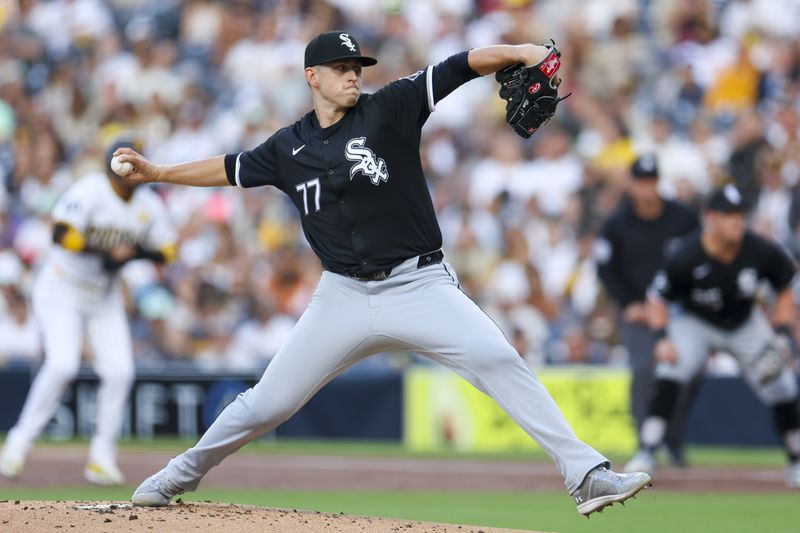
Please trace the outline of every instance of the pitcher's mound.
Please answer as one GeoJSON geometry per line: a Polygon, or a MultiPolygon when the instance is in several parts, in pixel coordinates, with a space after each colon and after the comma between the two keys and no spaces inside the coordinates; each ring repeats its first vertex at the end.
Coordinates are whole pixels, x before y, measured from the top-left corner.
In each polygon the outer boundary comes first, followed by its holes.
{"type": "Polygon", "coordinates": [[[83,533],[131,531],[140,532],[192,531],[202,532],[249,533],[256,531],[267,533],[306,532],[376,533],[419,532],[444,533],[495,533],[521,531],[477,526],[466,526],[346,515],[229,504],[195,503],[177,503],[165,508],[134,507],[130,503],[42,501],[2,501],[0,505],[0,530],[18,532],[62,531],[83,533]]]}

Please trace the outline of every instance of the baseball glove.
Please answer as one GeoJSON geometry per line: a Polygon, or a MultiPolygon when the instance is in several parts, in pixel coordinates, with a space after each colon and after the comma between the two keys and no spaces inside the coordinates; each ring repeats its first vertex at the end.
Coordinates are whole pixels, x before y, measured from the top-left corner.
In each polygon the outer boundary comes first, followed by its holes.
{"type": "Polygon", "coordinates": [[[495,76],[500,85],[499,96],[506,101],[506,120],[516,133],[524,138],[528,138],[554,115],[558,103],[568,97],[571,93],[564,97],[558,98],[558,88],[557,73],[561,65],[560,52],[553,41],[545,46],[551,51],[539,64],[528,66],[518,63],[507,67],[497,72],[495,76]]]}
{"type": "Polygon", "coordinates": [[[753,374],[761,385],[767,384],[780,376],[785,365],[785,361],[783,353],[777,343],[769,343],[751,364],[753,374]]]}

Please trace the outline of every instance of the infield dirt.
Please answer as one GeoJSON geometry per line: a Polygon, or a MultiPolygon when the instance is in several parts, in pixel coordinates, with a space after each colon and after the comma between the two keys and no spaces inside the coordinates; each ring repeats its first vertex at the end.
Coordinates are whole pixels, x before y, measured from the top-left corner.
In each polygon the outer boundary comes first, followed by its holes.
{"type": "Polygon", "coordinates": [[[249,533],[257,531],[264,533],[283,533],[301,531],[305,533],[331,532],[350,533],[392,533],[405,531],[439,533],[512,533],[518,530],[430,523],[325,513],[228,504],[194,503],[175,503],[166,508],[150,508],[134,507],[128,503],[86,502],[0,501],[0,530],[14,532],[69,531],[93,533],[106,532],[143,532],[162,531],[179,532],[183,531],[202,532],[249,533]]]}
{"type": "MultiPolygon", "coordinates": [[[[446,460],[400,458],[301,456],[240,453],[230,457],[203,480],[204,487],[300,490],[408,490],[447,491],[453,490],[516,491],[561,490],[569,498],[554,466],[549,463],[510,461],[446,460]]],[[[128,502],[55,502],[10,500],[0,503],[0,532],[58,531],[103,532],[132,531],[154,532],[158,531],[271,532],[374,532],[489,533],[519,531],[478,526],[452,525],[227,504],[195,503],[175,504],[166,509],[132,508],[128,502]]],[[[696,467],[687,469],[663,469],[658,473],[656,491],[726,492],[749,491],[786,491],[781,468],[752,468],[696,467]]],[[[82,471],[86,453],[85,447],[35,448],[21,477],[16,483],[0,477],[0,487],[67,487],[84,485],[82,471]]],[[[132,487],[162,467],[172,457],[167,452],[127,452],[120,455],[120,466],[132,487]]]]}

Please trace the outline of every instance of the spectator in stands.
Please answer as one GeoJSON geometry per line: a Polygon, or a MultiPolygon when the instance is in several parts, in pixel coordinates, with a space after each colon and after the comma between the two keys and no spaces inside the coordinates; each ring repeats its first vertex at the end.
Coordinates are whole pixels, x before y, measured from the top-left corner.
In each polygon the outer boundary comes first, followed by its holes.
{"type": "Polygon", "coordinates": [[[28,306],[27,299],[21,290],[25,273],[22,263],[14,252],[6,250],[0,253],[0,292],[2,296],[0,303],[0,367],[10,363],[19,362],[31,363],[41,357],[41,343],[40,332],[35,320],[28,306]]]}
{"type": "Polygon", "coordinates": [[[3,286],[1,290],[5,304],[5,311],[0,319],[0,366],[9,362],[34,362],[41,356],[41,341],[39,328],[28,307],[27,298],[14,286],[3,286]]]}
{"type": "Polygon", "coordinates": [[[238,370],[259,370],[264,368],[275,355],[292,330],[295,320],[291,317],[277,312],[274,303],[268,295],[261,295],[257,297],[251,297],[250,302],[252,307],[247,314],[253,318],[241,324],[234,332],[225,352],[224,361],[224,366],[229,369],[238,370]]]}

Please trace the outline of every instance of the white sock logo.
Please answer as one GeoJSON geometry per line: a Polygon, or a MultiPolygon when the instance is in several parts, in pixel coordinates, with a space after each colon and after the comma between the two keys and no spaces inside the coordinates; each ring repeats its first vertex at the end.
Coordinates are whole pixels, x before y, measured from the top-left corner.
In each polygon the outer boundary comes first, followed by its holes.
{"type": "Polygon", "coordinates": [[[357,172],[361,172],[365,176],[369,177],[372,183],[377,186],[381,181],[385,182],[388,181],[388,171],[384,159],[376,157],[372,150],[365,146],[366,137],[359,137],[350,140],[346,145],[345,155],[346,159],[358,162],[350,168],[350,179],[352,180],[357,172]]]}
{"type": "Polygon", "coordinates": [[[347,47],[350,51],[354,53],[356,52],[356,48],[354,44],[350,38],[349,34],[345,33],[343,33],[339,35],[339,36],[342,41],[342,45],[347,47]]]}

